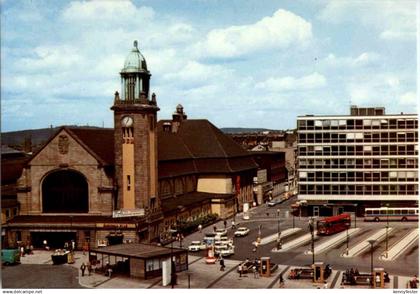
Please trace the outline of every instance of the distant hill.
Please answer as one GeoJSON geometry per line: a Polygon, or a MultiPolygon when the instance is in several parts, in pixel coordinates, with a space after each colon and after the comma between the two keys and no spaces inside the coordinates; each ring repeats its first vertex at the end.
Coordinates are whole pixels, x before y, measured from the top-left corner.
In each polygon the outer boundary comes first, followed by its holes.
{"type": "MultiPolygon", "coordinates": [[[[18,150],[23,150],[30,151],[28,150],[35,151],[39,147],[43,145],[50,137],[58,131],[61,126],[56,127],[37,129],[33,129],[17,131],[5,132],[1,132],[1,145],[5,145],[14,148],[18,150]]],[[[95,128],[99,127],[81,126],[70,126],[72,127],[95,128]]]]}
{"type": "Polygon", "coordinates": [[[281,132],[281,130],[274,130],[262,128],[243,128],[237,127],[235,128],[220,128],[223,132],[229,134],[248,133],[256,133],[268,131],[273,132],[281,132]]]}

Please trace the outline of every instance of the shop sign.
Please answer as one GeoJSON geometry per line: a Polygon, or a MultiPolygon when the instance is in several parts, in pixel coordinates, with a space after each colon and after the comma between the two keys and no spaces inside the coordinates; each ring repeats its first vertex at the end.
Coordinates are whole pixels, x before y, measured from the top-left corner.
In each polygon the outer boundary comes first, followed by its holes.
{"type": "Polygon", "coordinates": [[[145,213],[144,209],[122,209],[114,211],[113,212],[113,218],[132,217],[141,217],[145,215],[145,213]]]}

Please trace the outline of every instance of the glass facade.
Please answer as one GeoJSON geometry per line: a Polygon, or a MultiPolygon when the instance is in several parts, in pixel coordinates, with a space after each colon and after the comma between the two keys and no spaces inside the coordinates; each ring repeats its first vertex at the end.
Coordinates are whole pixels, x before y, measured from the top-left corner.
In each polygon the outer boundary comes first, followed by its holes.
{"type": "MultiPolygon", "coordinates": [[[[316,200],[334,200],[343,201],[347,200],[406,201],[416,201],[418,194],[418,122],[417,115],[386,115],[381,111],[376,112],[380,114],[365,116],[356,115],[350,116],[306,116],[298,117],[298,159],[299,199],[316,200]]],[[[359,113],[352,109],[353,113],[359,113]]]]}

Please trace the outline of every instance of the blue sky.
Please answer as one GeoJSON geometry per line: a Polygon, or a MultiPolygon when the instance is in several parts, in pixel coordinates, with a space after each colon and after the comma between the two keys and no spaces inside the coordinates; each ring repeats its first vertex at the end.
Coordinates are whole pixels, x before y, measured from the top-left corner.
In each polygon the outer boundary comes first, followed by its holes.
{"type": "Polygon", "coordinates": [[[29,1],[1,0],[1,115],[2,131],[8,131],[71,124],[113,127],[113,117],[110,107],[113,101],[113,93],[120,88],[119,72],[136,39],[152,74],[151,86],[157,97],[160,119],[169,118],[179,102],[190,118],[206,118],[219,127],[260,127],[276,129],[295,128],[297,115],[314,114],[348,114],[350,104],[369,106],[385,106],[387,113],[417,113],[416,80],[416,1],[344,1],[336,0],[328,1],[292,0],[288,1],[156,0],[131,1],[29,1]]]}

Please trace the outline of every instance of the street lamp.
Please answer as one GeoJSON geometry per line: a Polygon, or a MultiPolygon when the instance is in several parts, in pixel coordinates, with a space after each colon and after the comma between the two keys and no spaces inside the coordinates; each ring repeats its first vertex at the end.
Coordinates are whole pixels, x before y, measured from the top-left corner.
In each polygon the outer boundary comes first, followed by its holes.
{"type": "Polygon", "coordinates": [[[358,204],[356,203],[354,204],[355,210],[355,217],[354,228],[356,228],[357,218],[357,208],[358,204]]]}
{"type": "Polygon", "coordinates": [[[170,253],[171,259],[171,288],[175,288],[174,287],[176,283],[176,277],[177,279],[176,272],[176,267],[173,254],[173,242],[174,244],[173,237],[173,233],[174,235],[177,231],[178,230],[170,229],[169,232],[170,232],[171,248],[171,255],[170,253]]]}
{"type": "Polygon", "coordinates": [[[346,254],[348,257],[349,251],[349,239],[348,228],[347,226],[346,235],[346,244],[347,242],[346,249],[346,254]]]}
{"type": "Polygon", "coordinates": [[[389,203],[386,204],[387,210],[387,217],[386,234],[386,246],[385,257],[388,258],[388,237],[389,221],[389,203]]]}
{"type": "Polygon", "coordinates": [[[280,250],[281,248],[281,239],[280,224],[280,209],[277,209],[278,223],[278,229],[277,234],[278,232],[277,243],[277,250],[280,250]]]}
{"type": "Polygon", "coordinates": [[[312,264],[316,263],[315,262],[315,258],[314,245],[314,220],[312,216],[309,221],[309,228],[311,235],[311,243],[312,259],[312,264]]]}
{"type": "Polygon", "coordinates": [[[377,240],[368,240],[368,241],[371,246],[371,251],[370,249],[371,257],[371,280],[370,282],[372,288],[373,286],[374,279],[373,274],[373,246],[376,241],[377,240]]]}

